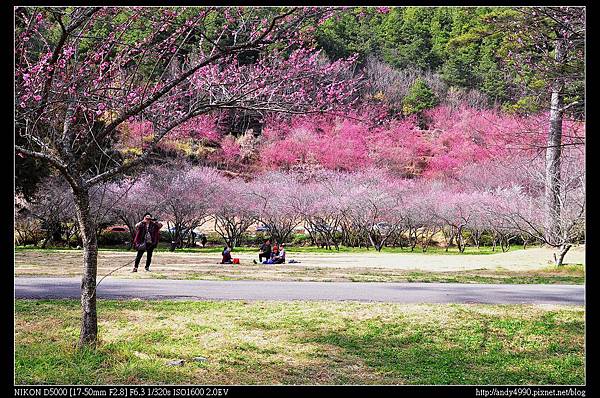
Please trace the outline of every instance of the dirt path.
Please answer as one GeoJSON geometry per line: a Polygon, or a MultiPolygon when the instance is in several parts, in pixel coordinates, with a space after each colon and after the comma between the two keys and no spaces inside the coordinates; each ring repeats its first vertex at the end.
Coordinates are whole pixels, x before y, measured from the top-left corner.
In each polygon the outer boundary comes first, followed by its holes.
{"type": "MultiPolygon", "coordinates": [[[[253,264],[254,255],[245,253],[239,254],[234,252],[234,256],[241,259],[241,265],[222,265],[217,263],[221,257],[217,254],[183,253],[158,252],[153,255],[152,273],[139,272],[135,274],[129,273],[133,266],[129,265],[113,273],[111,277],[121,278],[196,279],[236,279],[316,281],[396,281],[405,280],[407,275],[412,272],[443,273],[453,272],[496,273],[502,272],[506,274],[536,272],[550,266],[553,250],[545,248],[532,248],[512,252],[487,255],[452,255],[412,253],[343,253],[325,254],[301,253],[288,255],[288,259],[295,259],[301,262],[296,264],[271,265],[253,264]]],[[[15,276],[81,276],[81,253],[72,251],[48,252],[33,250],[26,250],[15,253],[15,276]]],[[[101,251],[98,260],[98,276],[102,277],[120,266],[134,259],[136,253],[101,251]]],[[[568,263],[585,263],[585,250],[583,246],[571,249],[564,260],[568,263]]]]}

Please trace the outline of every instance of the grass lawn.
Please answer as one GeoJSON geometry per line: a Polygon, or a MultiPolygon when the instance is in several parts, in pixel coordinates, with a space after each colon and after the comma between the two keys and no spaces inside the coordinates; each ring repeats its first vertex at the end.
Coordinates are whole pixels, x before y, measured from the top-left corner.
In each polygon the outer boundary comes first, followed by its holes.
{"type": "Polygon", "coordinates": [[[577,265],[571,265],[560,268],[554,267],[548,267],[544,269],[533,271],[478,270],[442,272],[434,272],[412,271],[400,272],[392,273],[380,271],[370,271],[353,275],[349,279],[356,282],[424,282],[447,283],[477,283],[500,284],[584,284],[585,280],[583,265],[579,264],[577,265]]]}
{"type": "MultiPolygon", "coordinates": [[[[428,248],[425,253],[418,246],[412,252],[410,248],[390,247],[384,247],[380,253],[410,253],[428,255],[438,254],[441,255],[471,255],[494,254],[502,253],[499,245],[494,252],[492,246],[481,246],[479,249],[475,247],[466,247],[464,252],[460,253],[456,247],[451,247],[447,249],[441,247],[433,246],[428,248]]],[[[337,253],[378,253],[374,248],[364,248],[340,246],[338,251],[333,246],[331,250],[314,246],[286,246],[287,253],[319,253],[335,255],[337,253]]],[[[177,249],[175,253],[214,253],[219,254],[223,251],[223,246],[215,246],[177,249]]],[[[44,249],[34,246],[15,246],[15,252],[34,250],[51,252],[74,251],[79,251],[79,249],[63,247],[48,247],[44,249]]],[[[258,253],[258,245],[256,246],[240,246],[235,248],[233,252],[240,253],[258,253]]],[[[162,241],[154,251],[161,252],[170,252],[168,244],[162,241]]],[[[130,251],[123,247],[106,247],[98,249],[101,251],[119,251],[125,252],[130,251]]],[[[522,245],[512,245],[509,251],[523,250],[522,245]]],[[[529,246],[530,249],[536,246],[529,246]]]]}
{"type": "Polygon", "coordinates": [[[584,384],[584,307],[517,305],[409,305],[377,303],[331,302],[253,302],[233,301],[211,302],[161,301],[98,301],[100,344],[96,350],[78,351],[73,346],[79,334],[80,303],[75,300],[15,300],[15,383],[21,384],[375,384],[584,384]],[[183,366],[166,366],[168,360],[186,360],[183,366]],[[204,357],[206,361],[196,362],[193,357],[204,357]]]}
{"type": "Polygon", "coordinates": [[[386,269],[353,269],[341,271],[335,268],[305,267],[300,269],[290,270],[280,266],[274,269],[264,265],[254,266],[238,266],[234,268],[220,268],[198,272],[191,272],[175,274],[164,272],[154,272],[149,275],[143,274],[139,278],[198,280],[254,280],[301,281],[334,282],[382,282],[469,283],[504,284],[584,284],[585,280],[583,264],[565,266],[561,268],[553,267],[532,271],[482,270],[455,271],[445,272],[405,271],[397,271],[386,269]]]}
{"type": "MultiPolygon", "coordinates": [[[[302,262],[276,265],[253,264],[251,259],[256,259],[256,252],[236,253],[241,259],[240,265],[219,265],[220,253],[181,253],[161,252],[153,256],[153,273],[129,273],[136,252],[112,251],[100,251],[98,258],[98,277],[103,276],[125,264],[122,268],[111,274],[111,278],[141,278],[215,280],[319,281],[344,282],[443,282],[466,283],[569,284],[584,284],[585,270],[582,264],[566,265],[560,268],[543,264],[543,259],[551,256],[547,251],[540,253],[540,249],[528,249],[491,256],[485,255],[452,256],[403,253],[339,253],[331,256],[317,253],[289,254],[290,258],[296,258],[302,262]]],[[[15,252],[15,276],[37,277],[44,276],[81,277],[81,250],[67,250],[63,251],[22,249],[15,252]]],[[[570,259],[579,262],[582,256],[578,254],[570,259]]]]}

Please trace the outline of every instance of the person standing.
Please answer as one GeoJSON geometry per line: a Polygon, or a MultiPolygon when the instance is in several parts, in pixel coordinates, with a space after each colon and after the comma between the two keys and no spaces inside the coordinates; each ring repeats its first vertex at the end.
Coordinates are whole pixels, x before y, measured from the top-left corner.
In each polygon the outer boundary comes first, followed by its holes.
{"type": "Polygon", "coordinates": [[[157,245],[159,240],[159,231],[163,224],[155,220],[157,219],[153,219],[150,213],[145,213],[142,221],[136,224],[136,232],[134,240],[134,246],[137,250],[137,254],[132,272],[137,272],[139,264],[144,252],[147,252],[145,271],[150,272],[149,268],[151,263],[152,255],[154,249],[157,245]]]}

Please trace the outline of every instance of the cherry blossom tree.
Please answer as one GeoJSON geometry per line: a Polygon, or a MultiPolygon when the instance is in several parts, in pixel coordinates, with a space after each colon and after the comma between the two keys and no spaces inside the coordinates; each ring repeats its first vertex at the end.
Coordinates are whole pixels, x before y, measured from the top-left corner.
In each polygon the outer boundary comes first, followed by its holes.
{"type": "MultiPolygon", "coordinates": [[[[521,153],[535,154],[544,149],[548,115],[544,113],[524,116],[503,113],[497,110],[477,109],[463,105],[458,107],[440,106],[425,112],[429,128],[425,130],[420,129],[415,116],[397,120],[387,120],[382,124],[378,124],[379,117],[371,110],[363,112],[350,112],[333,116],[310,115],[294,117],[284,123],[271,120],[266,121],[261,140],[258,166],[263,169],[272,170],[283,169],[288,170],[315,165],[326,169],[351,172],[376,167],[386,169],[398,177],[435,179],[445,177],[460,178],[466,167],[483,162],[507,159],[521,153]]],[[[572,146],[581,143],[584,137],[582,122],[564,120],[563,125],[565,143],[572,146]]]]}
{"type": "Polygon", "coordinates": [[[554,255],[554,261],[557,266],[562,266],[566,254],[572,246],[583,238],[585,233],[585,212],[586,206],[585,183],[585,171],[583,167],[583,154],[578,150],[574,148],[564,152],[569,156],[563,156],[561,164],[562,186],[559,198],[559,211],[557,215],[557,223],[548,231],[544,197],[545,169],[541,158],[527,168],[527,175],[531,178],[529,186],[515,185],[498,191],[497,196],[499,203],[495,210],[502,222],[496,221],[493,225],[505,225],[517,233],[525,234],[559,250],[554,255]]]}
{"type": "Polygon", "coordinates": [[[40,222],[31,215],[26,208],[22,207],[15,211],[14,224],[14,229],[16,233],[14,243],[17,245],[36,244],[39,240],[40,226],[40,222]]]}
{"type": "Polygon", "coordinates": [[[254,197],[255,205],[258,209],[257,219],[266,226],[272,239],[282,243],[286,241],[292,232],[302,221],[301,215],[296,204],[298,197],[304,193],[304,187],[299,183],[294,175],[289,173],[272,172],[256,176],[251,184],[251,193],[254,197]]]}
{"type": "Polygon", "coordinates": [[[95,185],[109,180],[144,164],[165,136],[192,118],[220,109],[236,108],[303,113],[311,111],[324,111],[341,103],[353,95],[354,85],[347,80],[350,60],[322,63],[313,49],[302,44],[301,27],[308,23],[318,23],[333,11],[326,8],[204,8],[32,7],[15,8],[16,24],[15,62],[16,94],[16,130],[25,143],[15,146],[18,155],[42,159],[59,171],[72,189],[83,247],[84,272],[81,291],[82,317],[79,345],[93,345],[97,340],[96,286],[97,260],[96,228],[90,213],[90,189],[95,185]],[[118,144],[121,131],[128,121],[147,121],[151,124],[136,151],[121,152],[118,144]],[[250,54],[258,55],[254,62],[245,62],[250,54]]]}
{"type": "Polygon", "coordinates": [[[223,239],[225,243],[233,249],[240,243],[241,239],[251,225],[255,223],[258,218],[262,203],[257,200],[256,196],[252,194],[248,183],[241,179],[230,179],[222,175],[212,196],[212,203],[211,212],[214,222],[214,229],[223,239]]]}
{"type": "Polygon", "coordinates": [[[369,242],[377,251],[381,250],[391,236],[401,231],[405,221],[404,213],[405,205],[403,199],[407,187],[390,178],[375,171],[368,171],[353,177],[352,190],[349,196],[350,204],[350,217],[363,236],[367,237],[369,242]]]}
{"type": "Polygon", "coordinates": [[[44,234],[44,237],[40,247],[45,248],[48,243],[53,242],[60,243],[63,239],[63,234],[67,234],[67,243],[75,216],[72,195],[69,191],[65,182],[61,178],[52,177],[45,180],[37,189],[31,201],[21,201],[20,210],[20,214],[27,214],[29,218],[37,219],[44,234]]]}
{"type": "Polygon", "coordinates": [[[158,209],[166,223],[172,244],[171,250],[181,246],[186,233],[193,243],[193,230],[206,221],[209,216],[214,193],[220,180],[217,170],[201,167],[193,167],[185,162],[172,162],[168,167],[162,166],[153,167],[149,172],[150,184],[147,194],[154,197],[158,204],[158,209]]]}
{"type": "Polygon", "coordinates": [[[116,218],[128,227],[130,235],[129,247],[132,248],[134,238],[136,232],[135,225],[142,220],[145,213],[149,212],[155,217],[162,217],[157,213],[160,207],[160,203],[157,197],[153,195],[152,182],[152,177],[148,174],[142,174],[133,178],[125,178],[117,182],[109,183],[107,187],[112,205],[112,212],[116,218]]]}
{"type": "Polygon", "coordinates": [[[334,246],[339,250],[341,239],[341,225],[343,221],[345,212],[348,208],[346,200],[348,178],[344,181],[342,176],[338,173],[332,172],[322,172],[313,176],[314,179],[305,182],[302,195],[298,196],[293,202],[294,213],[300,214],[307,231],[313,243],[329,250],[334,246]]]}
{"type": "MultiPolygon", "coordinates": [[[[506,247],[508,241],[520,236],[525,247],[529,241],[534,240],[558,249],[555,260],[556,265],[562,264],[562,259],[572,245],[583,237],[585,226],[585,177],[584,148],[579,144],[564,146],[561,164],[561,173],[564,183],[564,188],[559,198],[560,211],[556,216],[558,221],[557,228],[552,232],[547,229],[545,211],[543,207],[545,187],[545,170],[544,149],[516,152],[508,159],[495,159],[465,167],[462,172],[461,189],[484,193],[488,197],[482,202],[483,216],[489,228],[502,245],[506,247]]],[[[582,133],[578,124],[573,125],[565,124],[565,131],[569,132],[567,142],[579,142],[582,133]]]]}

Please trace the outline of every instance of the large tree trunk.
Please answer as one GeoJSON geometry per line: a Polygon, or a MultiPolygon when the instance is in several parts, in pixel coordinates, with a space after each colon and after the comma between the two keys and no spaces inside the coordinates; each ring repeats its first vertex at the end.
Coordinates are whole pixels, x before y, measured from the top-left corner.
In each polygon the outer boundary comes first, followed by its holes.
{"type": "Polygon", "coordinates": [[[96,344],[98,331],[97,322],[96,297],[97,257],[98,252],[96,232],[93,218],[91,215],[89,201],[89,191],[86,189],[73,189],[77,217],[83,245],[83,275],[81,285],[81,298],[82,314],[80,334],[78,347],[89,346],[93,346],[96,344]]]}
{"type": "MultiPolygon", "coordinates": [[[[562,142],[563,102],[563,91],[564,83],[561,76],[557,76],[552,84],[551,104],[550,113],[550,126],[548,134],[546,153],[545,186],[545,228],[546,240],[551,244],[557,244],[556,240],[560,235],[560,185],[561,181],[560,166],[561,146],[562,142]]],[[[555,58],[556,62],[560,64],[564,57],[563,39],[556,40],[555,58]]]]}

